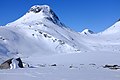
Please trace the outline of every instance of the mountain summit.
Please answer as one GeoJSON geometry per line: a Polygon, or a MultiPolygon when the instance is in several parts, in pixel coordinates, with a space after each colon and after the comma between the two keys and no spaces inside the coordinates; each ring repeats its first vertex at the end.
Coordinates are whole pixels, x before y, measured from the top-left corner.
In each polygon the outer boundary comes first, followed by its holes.
{"type": "Polygon", "coordinates": [[[36,6],[32,6],[28,12],[32,12],[36,13],[43,12],[49,13],[51,10],[49,6],[47,5],[34,5],[36,6]]]}
{"type": "Polygon", "coordinates": [[[85,29],[80,33],[85,34],[87,35],[88,34],[93,34],[94,32],[88,29],[85,29]]]}
{"type": "Polygon", "coordinates": [[[120,21],[120,18],[117,20],[120,21]]]}
{"type": "Polygon", "coordinates": [[[32,6],[28,12],[28,13],[32,13],[31,12],[38,14],[36,13],[41,13],[51,18],[55,21],[59,20],[59,19],[56,15],[48,5],[34,5],[36,6],[32,6]]]}
{"type": "Polygon", "coordinates": [[[55,24],[59,25],[63,25],[62,24],[59,19],[58,17],[48,5],[34,5],[36,6],[32,6],[26,14],[16,21],[11,24],[15,23],[19,24],[24,23],[32,23],[36,21],[39,22],[37,21],[41,22],[45,22],[46,20],[50,21],[55,24]]]}

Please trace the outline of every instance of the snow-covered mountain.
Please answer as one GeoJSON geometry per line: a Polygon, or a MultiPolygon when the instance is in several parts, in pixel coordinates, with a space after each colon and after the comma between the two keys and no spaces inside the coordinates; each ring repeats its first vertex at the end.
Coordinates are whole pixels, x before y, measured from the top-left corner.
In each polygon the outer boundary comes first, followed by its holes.
{"type": "Polygon", "coordinates": [[[23,57],[27,57],[33,55],[40,55],[38,56],[44,55],[48,55],[60,53],[73,53],[80,52],[84,49],[86,49],[86,45],[85,47],[82,42],[79,42],[79,39],[76,38],[74,40],[74,37],[78,37],[79,38],[79,34],[76,32],[72,31],[61,23],[59,19],[49,6],[45,5],[36,5],[30,8],[30,9],[24,16],[17,20],[13,22],[9,23],[5,26],[2,26],[0,29],[0,56],[2,60],[3,58],[1,57],[12,57],[15,55],[23,57]]]}
{"type": "Polygon", "coordinates": [[[104,31],[99,33],[95,33],[88,29],[83,30],[85,31],[80,32],[76,32],[70,29],[64,25],[53,11],[48,5],[36,5],[32,7],[31,7],[29,11],[19,19],[4,26],[0,26],[0,69],[8,69],[10,68],[12,70],[0,70],[0,80],[13,80],[81,80],[104,80],[106,77],[106,80],[118,80],[120,79],[119,75],[120,71],[119,72],[120,66],[120,20],[118,20],[115,24],[104,31]],[[17,69],[15,68],[20,68],[18,67],[23,68],[25,69],[17,69]],[[110,69],[112,70],[107,70],[110,69]],[[119,71],[114,71],[117,70],[119,71]]]}
{"type": "Polygon", "coordinates": [[[117,22],[110,27],[101,33],[108,35],[106,34],[116,34],[120,33],[120,18],[117,22]]]}
{"type": "Polygon", "coordinates": [[[28,60],[38,57],[39,59],[39,57],[59,54],[60,55],[64,54],[77,53],[88,52],[103,51],[119,53],[120,49],[120,38],[118,32],[119,34],[120,21],[116,22],[114,25],[103,32],[96,34],[92,31],[88,29],[85,29],[83,32],[79,33],[72,30],[67,27],[61,22],[57,16],[53,11],[48,5],[36,5],[32,7],[31,7],[29,11],[23,16],[19,19],[13,22],[6,24],[8,25],[2,26],[0,28],[0,62],[2,62],[7,59],[10,58],[16,57],[27,58],[31,58],[28,60]],[[109,36],[105,34],[110,34],[109,36]]]}
{"type": "Polygon", "coordinates": [[[94,32],[88,29],[84,29],[81,33],[82,34],[86,34],[84,35],[90,34],[94,34],[94,32]]]}

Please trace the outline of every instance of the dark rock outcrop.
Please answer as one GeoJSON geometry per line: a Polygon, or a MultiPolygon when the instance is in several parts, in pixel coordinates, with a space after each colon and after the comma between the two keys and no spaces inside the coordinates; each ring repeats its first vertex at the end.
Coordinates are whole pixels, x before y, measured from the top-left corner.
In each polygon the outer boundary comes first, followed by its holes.
{"type": "Polygon", "coordinates": [[[23,64],[21,59],[19,58],[15,59],[19,62],[18,65],[20,68],[23,68],[23,64]]]}
{"type": "MultiPolygon", "coordinates": [[[[0,67],[0,69],[11,69],[11,65],[10,67],[11,63],[13,66],[13,64],[19,67],[19,68],[23,68],[23,64],[21,59],[19,58],[15,58],[17,59],[14,58],[10,58],[12,59],[9,59],[1,64],[0,67]],[[18,63],[13,63],[13,62],[15,60],[19,63],[17,64],[18,63]]],[[[12,69],[13,69],[13,68],[12,67],[12,69]]]]}
{"type": "Polygon", "coordinates": [[[117,20],[120,21],[120,19],[117,20]]]}
{"type": "Polygon", "coordinates": [[[108,68],[114,70],[120,69],[120,66],[118,65],[106,65],[102,67],[104,68],[108,68]]]}
{"type": "Polygon", "coordinates": [[[14,58],[10,59],[4,62],[0,65],[0,69],[9,69],[10,67],[11,62],[12,64],[12,59],[14,58]]]}

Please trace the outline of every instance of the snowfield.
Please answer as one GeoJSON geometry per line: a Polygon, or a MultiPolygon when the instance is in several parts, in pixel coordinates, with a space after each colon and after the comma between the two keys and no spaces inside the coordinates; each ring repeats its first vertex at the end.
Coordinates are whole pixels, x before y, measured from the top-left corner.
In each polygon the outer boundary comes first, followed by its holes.
{"type": "Polygon", "coordinates": [[[120,71],[117,71],[105,69],[98,68],[87,65],[81,67],[70,69],[70,68],[65,66],[53,67],[50,66],[42,68],[43,67],[38,68],[34,68],[20,69],[4,70],[0,71],[0,80],[9,80],[7,79],[12,80],[119,80],[120,78],[120,71]]]}
{"type": "Polygon", "coordinates": [[[21,68],[16,69],[4,70],[0,70],[0,80],[20,80],[119,80],[120,78],[120,71],[119,69],[115,69],[103,68],[103,66],[107,64],[114,65],[120,65],[120,61],[119,57],[120,57],[119,53],[113,54],[115,53],[92,52],[94,53],[89,52],[91,53],[84,52],[84,53],[67,54],[47,56],[39,57],[35,56],[28,59],[28,58],[22,60],[28,63],[30,63],[30,68],[26,68],[20,69],[21,68]]]}
{"type": "Polygon", "coordinates": [[[120,80],[120,35],[120,29],[119,31],[120,25],[120,21],[118,21],[112,26],[106,30],[102,32],[98,33],[94,33],[94,32],[88,29],[83,30],[85,31],[80,32],[76,32],[67,27],[61,22],[57,16],[48,5],[36,5],[32,7],[31,7],[29,11],[22,17],[19,19],[4,26],[0,26],[0,64],[9,59],[19,57],[23,60],[21,61],[28,67],[22,68],[17,67],[18,62],[13,61],[13,65],[11,69],[1,69],[0,72],[0,80],[120,80]]]}

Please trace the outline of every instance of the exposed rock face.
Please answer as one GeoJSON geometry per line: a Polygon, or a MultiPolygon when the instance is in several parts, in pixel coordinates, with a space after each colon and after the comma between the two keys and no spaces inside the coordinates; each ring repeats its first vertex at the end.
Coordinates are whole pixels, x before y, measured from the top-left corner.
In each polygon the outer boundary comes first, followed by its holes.
{"type": "Polygon", "coordinates": [[[94,32],[88,29],[83,30],[81,33],[84,34],[87,34],[85,35],[90,34],[94,34],[94,32]]]}
{"type": "Polygon", "coordinates": [[[23,68],[23,64],[21,59],[19,58],[15,59],[19,62],[18,65],[20,68],[23,68]]]}
{"type": "Polygon", "coordinates": [[[120,69],[120,66],[118,65],[107,65],[103,66],[103,68],[107,68],[115,70],[120,69]]]}
{"type": "Polygon", "coordinates": [[[120,19],[117,20],[120,21],[120,19]]]}
{"type": "Polygon", "coordinates": [[[6,61],[0,65],[0,69],[12,69],[19,68],[23,68],[22,60],[19,58],[15,58],[17,59],[13,58],[11,59],[10,59],[6,61]]]}
{"type": "Polygon", "coordinates": [[[48,17],[44,17],[47,19],[53,22],[54,23],[58,23],[59,22],[59,18],[57,16],[48,5],[34,5],[36,6],[32,6],[28,12],[28,13],[32,13],[30,12],[37,14],[38,13],[46,15],[48,17]]]}
{"type": "Polygon", "coordinates": [[[14,58],[10,59],[4,62],[0,65],[0,69],[9,69],[10,67],[11,62],[12,64],[12,59],[14,58]]]}

